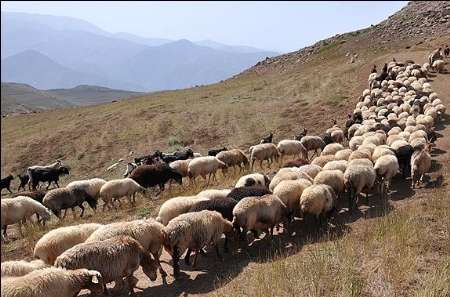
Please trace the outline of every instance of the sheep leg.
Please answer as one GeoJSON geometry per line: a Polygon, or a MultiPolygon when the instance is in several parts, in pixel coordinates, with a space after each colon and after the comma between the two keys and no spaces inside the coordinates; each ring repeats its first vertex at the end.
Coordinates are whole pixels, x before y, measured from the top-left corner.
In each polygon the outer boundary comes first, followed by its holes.
{"type": "Polygon", "coordinates": [[[175,246],[173,252],[172,258],[173,264],[173,274],[176,279],[179,276],[180,272],[180,270],[179,263],[178,263],[180,255],[179,254],[178,248],[179,247],[175,246]]]}
{"type": "Polygon", "coordinates": [[[221,254],[220,253],[218,244],[215,245],[216,254],[219,259],[223,261],[223,258],[221,254]]]}
{"type": "Polygon", "coordinates": [[[48,190],[51,184],[50,180],[48,183],[48,185],[46,189],[47,190],[48,190]]]}
{"type": "Polygon", "coordinates": [[[197,251],[196,252],[194,256],[193,266],[191,266],[195,268],[197,266],[197,262],[198,254],[201,252],[197,251]]]}
{"type": "Polygon", "coordinates": [[[159,257],[158,253],[152,253],[153,256],[155,260],[156,260],[159,267],[159,270],[162,277],[164,278],[168,275],[167,274],[163,269],[161,263],[159,259],[159,257]]]}
{"type": "Polygon", "coordinates": [[[7,232],[7,225],[5,225],[2,227],[3,231],[3,236],[5,236],[6,238],[7,232]]]}
{"type": "Polygon", "coordinates": [[[67,209],[64,209],[64,214],[62,218],[63,219],[66,217],[67,213],[67,209]]]}
{"type": "Polygon", "coordinates": [[[228,238],[229,237],[225,236],[224,247],[224,252],[227,253],[229,252],[228,243],[228,238]]]}
{"type": "Polygon", "coordinates": [[[260,168],[263,169],[263,160],[260,160],[260,168]]]}
{"type": "Polygon", "coordinates": [[[258,239],[259,238],[258,233],[255,229],[252,229],[251,232],[253,233],[254,239],[258,239]]]}
{"type": "Polygon", "coordinates": [[[24,235],[22,229],[22,221],[19,221],[18,223],[18,227],[20,235],[23,237],[24,237],[24,235]]]}
{"type": "Polygon", "coordinates": [[[187,251],[185,256],[184,259],[186,265],[190,265],[190,257],[192,250],[189,248],[187,251]]]}
{"type": "Polygon", "coordinates": [[[9,185],[7,188],[7,189],[12,195],[12,190],[11,192],[9,185]]]}
{"type": "MultiPolygon", "coordinates": [[[[80,218],[83,217],[85,209],[83,205],[82,204],[78,206],[80,207],[82,211],[81,210],[80,218]]],[[[72,210],[74,214],[75,217],[75,211],[73,207],[72,210]]]]}

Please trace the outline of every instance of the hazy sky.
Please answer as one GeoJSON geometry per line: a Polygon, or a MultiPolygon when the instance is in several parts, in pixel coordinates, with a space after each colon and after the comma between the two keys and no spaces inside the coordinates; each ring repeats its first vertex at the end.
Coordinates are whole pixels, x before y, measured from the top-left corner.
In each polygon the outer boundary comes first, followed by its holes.
{"type": "Polygon", "coordinates": [[[147,37],[178,39],[184,38],[194,41],[209,39],[228,44],[246,45],[283,52],[296,50],[324,38],[349,31],[366,27],[379,22],[406,5],[406,1],[392,1],[377,2],[367,1],[355,2],[351,1],[329,2],[178,2],[84,2],[70,1],[66,2],[26,1],[1,1],[1,10],[75,17],[92,23],[109,32],[126,32],[147,37]]]}

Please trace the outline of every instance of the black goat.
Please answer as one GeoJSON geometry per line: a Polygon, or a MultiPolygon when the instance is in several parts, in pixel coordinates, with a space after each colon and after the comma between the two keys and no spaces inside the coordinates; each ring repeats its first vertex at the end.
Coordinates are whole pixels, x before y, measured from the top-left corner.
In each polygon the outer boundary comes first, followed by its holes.
{"type": "Polygon", "coordinates": [[[2,190],[6,188],[11,194],[13,192],[10,189],[11,182],[14,178],[11,174],[6,177],[0,180],[0,194],[2,190]]]}
{"type": "Polygon", "coordinates": [[[272,143],[273,139],[273,134],[271,131],[268,136],[263,137],[260,142],[260,144],[267,143],[272,143]]]}
{"type": "Polygon", "coordinates": [[[54,182],[59,189],[59,185],[58,182],[61,175],[69,175],[69,168],[65,166],[62,166],[58,168],[36,169],[31,169],[29,170],[30,178],[30,183],[32,180],[31,187],[34,191],[40,182],[48,182],[47,190],[49,188],[52,182],[54,182]]]}
{"type": "Polygon", "coordinates": [[[27,185],[29,181],[29,177],[28,174],[24,174],[24,175],[19,174],[17,175],[20,181],[20,184],[17,191],[20,191],[21,187],[24,191],[25,190],[25,186],[27,185]]]}

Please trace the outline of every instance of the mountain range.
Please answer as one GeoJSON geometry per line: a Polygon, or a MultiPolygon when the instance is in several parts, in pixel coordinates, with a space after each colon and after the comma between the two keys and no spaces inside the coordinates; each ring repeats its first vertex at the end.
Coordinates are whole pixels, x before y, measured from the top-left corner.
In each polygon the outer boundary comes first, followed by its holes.
{"type": "Polygon", "coordinates": [[[211,83],[220,81],[236,74],[266,58],[278,53],[245,46],[231,46],[208,40],[193,42],[186,40],[172,40],[160,38],[146,38],[128,33],[109,33],[88,22],[74,18],[9,12],[1,12],[1,69],[2,81],[11,81],[28,84],[38,89],[61,88],[72,88],[80,84],[95,85],[111,88],[138,91],[151,91],[182,88],[211,83]]]}

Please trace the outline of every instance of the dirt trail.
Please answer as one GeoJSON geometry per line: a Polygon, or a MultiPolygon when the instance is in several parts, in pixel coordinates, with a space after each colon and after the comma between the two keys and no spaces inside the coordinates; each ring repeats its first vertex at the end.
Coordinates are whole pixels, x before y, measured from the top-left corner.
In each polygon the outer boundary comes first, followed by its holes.
{"type": "MultiPolygon", "coordinates": [[[[214,250],[205,255],[200,255],[196,268],[185,265],[183,260],[179,260],[183,277],[175,282],[172,276],[172,267],[168,264],[171,257],[164,251],[162,257],[163,267],[168,273],[167,284],[163,284],[161,277],[152,283],[140,270],[135,274],[139,279],[138,287],[147,288],[143,291],[135,290],[137,295],[142,297],[151,296],[174,296],[205,295],[217,289],[219,280],[222,287],[242,273],[251,269],[256,263],[268,261],[271,255],[280,252],[288,254],[301,252],[304,239],[310,230],[303,228],[295,237],[287,238],[277,235],[271,242],[263,239],[255,241],[245,252],[238,248],[234,241],[230,247],[230,253],[224,255],[223,262],[217,259],[214,250]]],[[[436,126],[436,130],[439,134],[435,146],[432,151],[433,163],[427,186],[413,190],[409,189],[409,181],[396,180],[392,187],[397,190],[391,194],[390,205],[394,208],[403,207],[418,199],[424,198],[433,191],[439,191],[444,195],[448,195],[449,185],[448,185],[450,162],[448,153],[450,149],[450,117],[447,113],[436,126]]],[[[450,106],[450,73],[444,74],[433,74],[430,80],[434,91],[438,93],[439,97],[447,107],[450,106]]],[[[352,232],[359,232],[358,224],[371,224],[366,219],[381,216],[381,208],[367,209],[362,205],[360,214],[350,218],[344,214],[339,219],[352,226],[352,232]]],[[[416,52],[414,53],[404,53],[396,55],[397,60],[412,59],[419,63],[425,62],[426,52],[416,52]]],[[[344,232],[342,229],[334,232],[344,232]]],[[[114,295],[118,297],[127,295],[114,295]]]]}

